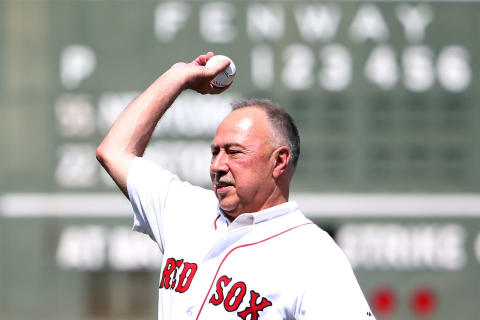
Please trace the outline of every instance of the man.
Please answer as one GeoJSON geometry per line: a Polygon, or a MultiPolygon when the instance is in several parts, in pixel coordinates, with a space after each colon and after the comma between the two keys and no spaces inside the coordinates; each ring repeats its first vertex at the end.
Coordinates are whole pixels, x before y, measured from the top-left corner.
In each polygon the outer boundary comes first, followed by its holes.
{"type": "Polygon", "coordinates": [[[210,170],[213,192],[183,182],[171,173],[141,158],[157,123],[179,94],[187,88],[203,94],[218,94],[227,88],[212,87],[211,80],[228,66],[228,60],[212,68],[205,68],[206,61],[214,55],[210,52],[188,64],[176,63],[128,106],[115,123],[97,150],[97,158],[131,202],[135,213],[134,229],[147,234],[156,242],[164,255],[159,287],[159,319],[316,319],[374,319],[345,256],[328,235],[303,216],[295,202],[289,201],[289,187],[300,151],[298,131],[289,115],[268,100],[248,100],[238,104],[219,126],[211,145],[212,157],[210,170]]]}

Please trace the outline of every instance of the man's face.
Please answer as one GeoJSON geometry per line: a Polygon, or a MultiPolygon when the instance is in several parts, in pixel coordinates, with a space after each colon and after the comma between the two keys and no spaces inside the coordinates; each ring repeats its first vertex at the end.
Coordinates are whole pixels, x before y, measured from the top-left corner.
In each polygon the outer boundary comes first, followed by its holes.
{"type": "Polygon", "coordinates": [[[275,182],[272,176],[272,172],[275,164],[275,159],[273,155],[274,147],[273,133],[264,110],[252,107],[246,107],[234,111],[225,118],[218,128],[212,144],[212,157],[210,169],[210,174],[214,191],[219,199],[221,209],[233,219],[242,213],[259,211],[264,208],[265,203],[275,187],[275,182]]]}

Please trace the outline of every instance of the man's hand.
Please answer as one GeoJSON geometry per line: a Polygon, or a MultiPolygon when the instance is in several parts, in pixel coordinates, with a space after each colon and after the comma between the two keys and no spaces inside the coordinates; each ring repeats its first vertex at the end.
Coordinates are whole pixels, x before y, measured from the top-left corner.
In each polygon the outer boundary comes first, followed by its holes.
{"type": "Polygon", "coordinates": [[[191,89],[202,94],[217,94],[226,90],[229,86],[220,88],[213,86],[211,81],[220,73],[228,67],[231,61],[225,60],[214,67],[209,68],[205,67],[207,62],[214,54],[212,51],[205,54],[198,56],[196,59],[189,63],[177,63],[170,68],[169,73],[172,73],[174,76],[183,78],[184,82],[183,89],[191,89]]]}

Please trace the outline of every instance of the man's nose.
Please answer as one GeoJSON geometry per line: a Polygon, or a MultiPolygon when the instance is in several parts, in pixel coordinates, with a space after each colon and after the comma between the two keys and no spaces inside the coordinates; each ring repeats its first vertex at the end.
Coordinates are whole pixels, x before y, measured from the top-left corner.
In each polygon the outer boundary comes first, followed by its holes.
{"type": "Polygon", "coordinates": [[[221,151],[219,153],[212,158],[211,167],[211,171],[214,172],[227,172],[228,170],[227,162],[228,162],[227,156],[225,152],[221,151]]]}

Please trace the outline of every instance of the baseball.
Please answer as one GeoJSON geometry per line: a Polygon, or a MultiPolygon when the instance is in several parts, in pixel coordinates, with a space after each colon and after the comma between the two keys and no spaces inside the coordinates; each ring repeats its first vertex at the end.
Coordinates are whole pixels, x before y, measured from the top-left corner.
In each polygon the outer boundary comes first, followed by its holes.
{"type": "Polygon", "coordinates": [[[208,67],[212,67],[216,65],[222,60],[226,59],[230,60],[230,65],[223,71],[219,74],[212,80],[212,84],[217,87],[223,87],[227,86],[232,83],[236,73],[236,69],[235,65],[231,59],[226,56],[222,55],[215,55],[208,60],[205,66],[208,68],[208,67]]]}

